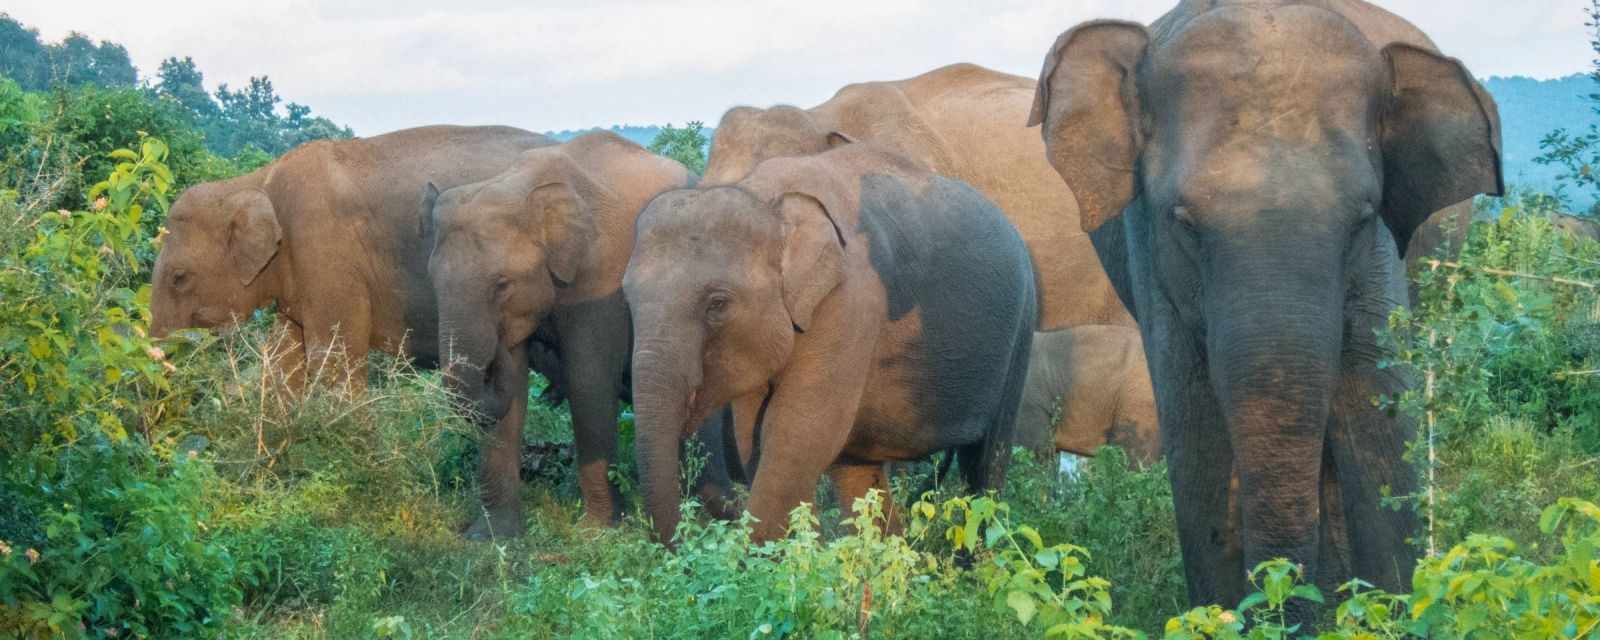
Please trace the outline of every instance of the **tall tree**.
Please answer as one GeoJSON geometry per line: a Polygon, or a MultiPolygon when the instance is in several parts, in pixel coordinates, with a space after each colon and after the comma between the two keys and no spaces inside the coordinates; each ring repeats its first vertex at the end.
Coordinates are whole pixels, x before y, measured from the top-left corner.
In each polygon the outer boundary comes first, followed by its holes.
{"type": "Polygon", "coordinates": [[[203,75],[199,70],[191,57],[186,56],[181,60],[175,57],[170,57],[162,61],[157,74],[158,80],[155,88],[158,95],[171,98],[197,119],[204,119],[214,117],[219,113],[219,108],[205,89],[203,75]]]}
{"type": "Polygon", "coordinates": [[[49,78],[46,72],[45,49],[36,30],[27,28],[8,14],[0,12],[0,74],[12,79],[18,83],[22,89],[34,91],[46,89],[49,78]]]}
{"type": "Polygon", "coordinates": [[[104,87],[134,87],[138,82],[137,69],[133,66],[127,49],[121,45],[103,40],[95,50],[92,62],[97,84],[104,87]]]}

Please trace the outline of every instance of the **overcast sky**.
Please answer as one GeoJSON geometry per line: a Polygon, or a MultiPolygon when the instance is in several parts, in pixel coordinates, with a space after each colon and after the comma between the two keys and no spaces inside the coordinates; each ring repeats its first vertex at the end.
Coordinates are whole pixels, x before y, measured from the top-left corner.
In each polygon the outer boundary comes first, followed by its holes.
{"type": "MultiPolygon", "coordinates": [[[[221,81],[238,87],[251,75],[269,74],[279,94],[368,135],[403,127],[435,123],[508,124],[540,131],[601,125],[679,123],[700,118],[712,126],[729,105],[786,103],[813,106],[847,82],[904,77],[960,60],[1028,76],[1036,74],[1044,51],[1058,33],[1082,20],[1107,16],[1148,22],[1176,3],[1172,0],[881,0],[731,1],[493,0],[151,0],[20,0],[2,9],[54,42],[73,30],[126,45],[143,76],[151,76],[165,56],[193,56],[211,88],[221,81]]],[[[1583,24],[1585,0],[1387,0],[1379,3],[1413,21],[1479,76],[1524,75],[1547,78],[1585,70],[1592,55],[1583,24]]]]}

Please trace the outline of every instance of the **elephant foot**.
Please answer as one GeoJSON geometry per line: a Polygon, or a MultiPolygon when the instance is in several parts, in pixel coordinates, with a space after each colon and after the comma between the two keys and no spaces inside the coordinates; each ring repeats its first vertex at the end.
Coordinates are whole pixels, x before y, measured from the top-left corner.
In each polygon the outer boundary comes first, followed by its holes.
{"type": "Polygon", "coordinates": [[[519,537],[525,533],[525,524],[520,512],[509,511],[500,513],[486,512],[480,515],[463,533],[463,537],[472,541],[486,541],[519,537]]]}

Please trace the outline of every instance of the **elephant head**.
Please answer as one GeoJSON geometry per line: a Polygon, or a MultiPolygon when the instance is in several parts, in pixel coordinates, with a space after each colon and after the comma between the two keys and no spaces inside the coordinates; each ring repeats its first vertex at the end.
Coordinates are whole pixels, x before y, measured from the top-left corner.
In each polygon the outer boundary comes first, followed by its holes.
{"type": "Polygon", "coordinates": [[[660,541],[670,541],[679,517],[679,445],[710,412],[734,400],[768,392],[770,380],[780,376],[794,347],[794,334],[808,330],[815,307],[843,280],[843,238],[829,214],[839,200],[827,190],[788,191],[775,198],[754,195],[743,188],[727,186],[669,192],[656,198],[639,216],[633,253],[623,283],[634,325],[633,381],[637,455],[643,493],[660,541]]]}
{"type": "Polygon", "coordinates": [[[852,141],[850,137],[823,124],[811,112],[792,106],[778,106],[767,109],[736,107],[726,112],[717,127],[707,165],[701,184],[710,186],[735,183],[747,176],[762,162],[773,158],[812,155],[852,141]]]}
{"type": "MultiPolygon", "coordinates": [[[[1219,429],[1204,437],[1230,444],[1239,475],[1245,557],[1283,555],[1310,562],[1317,538],[1317,490],[1332,396],[1347,374],[1341,363],[1374,361],[1370,322],[1403,300],[1398,261],[1413,233],[1433,212],[1476,195],[1502,191],[1499,121],[1495,103],[1458,61],[1409,44],[1373,44],[1349,18],[1311,4],[1265,2],[1220,6],[1185,3],[1151,29],[1121,21],[1088,22],[1062,33],[1045,59],[1029,124],[1042,124],[1050,162],[1077,196],[1086,232],[1121,216],[1130,258],[1140,271],[1139,313],[1162,402],[1163,436],[1172,452],[1171,430],[1217,415],[1219,429]],[[1192,351],[1186,371],[1162,371],[1163,363],[1192,351]]],[[[1173,467],[1175,489],[1187,480],[1173,467]]]]}
{"type": "Polygon", "coordinates": [[[552,149],[529,151],[519,164],[496,178],[439,192],[430,182],[423,191],[421,235],[436,234],[428,266],[440,311],[440,350],[447,382],[459,398],[472,403],[480,420],[491,422],[504,417],[520,387],[501,373],[512,360],[511,349],[520,348],[554,306],[558,289],[572,285],[586,268],[595,233],[588,202],[597,196],[594,185],[571,159],[552,149]]]}
{"type": "Polygon", "coordinates": [[[151,298],[152,334],[159,337],[178,329],[224,327],[265,305],[275,294],[276,284],[268,269],[284,260],[279,256],[283,235],[272,200],[262,190],[251,187],[238,188],[227,183],[206,183],[187,190],[173,205],[165,225],[168,231],[154,267],[151,298]]]}

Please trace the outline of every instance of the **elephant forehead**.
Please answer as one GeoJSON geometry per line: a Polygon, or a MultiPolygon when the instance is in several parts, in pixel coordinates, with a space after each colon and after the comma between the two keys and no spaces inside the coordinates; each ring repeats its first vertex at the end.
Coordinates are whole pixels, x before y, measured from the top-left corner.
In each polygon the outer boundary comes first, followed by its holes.
{"type": "Polygon", "coordinates": [[[1218,8],[1194,19],[1165,46],[1157,47],[1152,59],[1156,75],[1170,86],[1217,96],[1250,98],[1240,105],[1270,106],[1287,102],[1307,102],[1307,93],[1320,94],[1335,90],[1347,95],[1353,86],[1371,86],[1381,61],[1378,51],[1350,21],[1332,11],[1305,5],[1277,6],[1245,5],[1218,8]],[[1229,91],[1236,86],[1250,90],[1229,91]]]}

